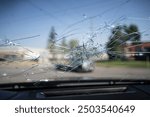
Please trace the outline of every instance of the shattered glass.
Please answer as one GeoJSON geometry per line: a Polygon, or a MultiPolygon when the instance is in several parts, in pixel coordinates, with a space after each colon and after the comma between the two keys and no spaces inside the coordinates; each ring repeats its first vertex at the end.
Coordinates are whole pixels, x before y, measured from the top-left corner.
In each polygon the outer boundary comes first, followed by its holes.
{"type": "MultiPolygon", "coordinates": [[[[65,38],[68,39],[73,36],[75,36],[81,33],[79,29],[86,22],[91,21],[104,16],[113,9],[120,8],[129,3],[130,3],[130,0],[125,0],[119,4],[113,6],[101,12],[96,15],[90,16],[82,15],[85,17],[78,21],[66,27],[62,34],[58,34],[58,37],[54,45],[57,48],[53,50],[54,55],[60,55],[60,59],[50,60],[44,62],[44,56],[47,55],[47,52],[40,54],[37,53],[33,50],[20,44],[21,40],[27,40],[35,38],[40,37],[40,35],[36,35],[12,40],[8,39],[0,39],[0,51],[5,53],[0,56],[0,83],[15,82],[20,82],[45,81],[45,82],[53,80],[61,80],[72,76],[77,77],[83,77],[86,79],[87,76],[93,77],[90,73],[95,70],[95,61],[103,61],[104,56],[108,56],[107,54],[113,55],[115,58],[120,57],[125,55],[120,51],[113,51],[115,45],[112,47],[110,46],[117,42],[120,47],[127,43],[128,43],[138,36],[138,32],[135,32],[128,34],[124,32],[122,36],[116,38],[108,45],[112,48],[107,48],[105,43],[103,43],[101,36],[111,32],[113,28],[122,24],[128,20],[138,20],[142,21],[143,20],[150,21],[150,18],[137,18],[125,16],[123,15],[112,21],[106,21],[96,26],[90,27],[90,32],[82,32],[83,40],[80,44],[73,48],[66,47],[61,45],[60,41],[65,38]],[[122,41],[121,38],[126,37],[130,37],[128,36],[133,36],[126,40],[122,41]],[[99,42],[94,41],[99,37],[99,42]]],[[[149,36],[150,28],[147,28],[141,32],[141,35],[149,36]]],[[[32,5],[41,11],[45,13],[45,10],[34,5],[34,1],[31,5],[32,5]]],[[[95,77],[99,77],[104,73],[101,70],[101,74],[96,73],[95,77]]],[[[111,77],[120,78],[120,75],[117,76],[117,71],[115,69],[116,75],[111,77]]],[[[110,38],[114,38],[114,37],[117,32],[117,29],[113,34],[110,38]]],[[[128,78],[128,75],[132,76],[132,74],[127,74],[122,78],[128,78]]],[[[139,54],[146,53],[150,53],[149,51],[143,51],[139,54]]],[[[145,78],[149,76],[149,74],[145,74],[145,78]]],[[[135,46],[141,44],[139,43],[132,45],[135,46]]],[[[134,53],[125,53],[127,54],[136,54],[134,53]]],[[[107,67],[104,71],[107,73],[107,67]]],[[[105,74],[104,77],[107,77],[107,74],[105,74]]],[[[49,14],[49,12],[46,13],[49,14]]]]}

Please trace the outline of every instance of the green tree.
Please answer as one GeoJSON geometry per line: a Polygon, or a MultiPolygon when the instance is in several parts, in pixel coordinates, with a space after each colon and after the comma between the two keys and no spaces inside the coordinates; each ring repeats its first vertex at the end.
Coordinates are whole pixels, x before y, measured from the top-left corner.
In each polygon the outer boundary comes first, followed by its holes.
{"type": "Polygon", "coordinates": [[[67,42],[65,38],[63,38],[61,42],[61,46],[66,47],[67,47],[67,42]]]}
{"type": "Polygon", "coordinates": [[[123,27],[121,26],[117,26],[113,28],[111,32],[112,33],[110,37],[109,38],[108,43],[107,41],[106,47],[108,50],[115,51],[120,51],[121,50],[120,46],[121,42],[123,42],[125,35],[123,32],[123,27]]]}
{"type": "Polygon", "coordinates": [[[55,59],[55,52],[56,46],[55,48],[56,39],[56,35],[57,35],[55,31],[55,29],[52,25],[51,29],[48,39],[48,48],[50,52],[52,55],[52,59],[55,59]]]}
{"type": "Polygon", "coordinates": [[[132,24],[128,26],[125,25],[124,27],[124,31],[128,34],[127,39],[131,41],[133,43],[131,44],[135,44],[139,43],[141,36],[140,32],[139,31],[138,26],[134,24],[132,24]]]}
{"type": "Polygon", "coordinates": [[[63,38],[61,42],[61,49],[63,49],[65,53],[67,50],[68,49],[66,49],[68,45],[67,46],[67,42],[65,38],[63,38]]]}
{"type": "Polygon", "coordinates": [[[76,39],[72,39],[69,41],[69,45],[68,45],[70,49],[74,48],[79,45],[79,41],[76,39]]]}
{"type": "Polygon", "coordinates": [[[138,44],[135,42],[138,41],[136,42],[140,41],[140,33],[138,29],[138,26],[137,26],[133,24],[132,24],[128,26],[126,25],[120,25],[113,28],[111,32],[111,36],[109,38],[108,42],[106,43],[106,47],[108,51],[108,54],[111,55],[116,53],[116,51],[122,53],[124,52],[124,44],[125,46],[127,41],[131,41],[133,45],[134,44],[138,44]]]}

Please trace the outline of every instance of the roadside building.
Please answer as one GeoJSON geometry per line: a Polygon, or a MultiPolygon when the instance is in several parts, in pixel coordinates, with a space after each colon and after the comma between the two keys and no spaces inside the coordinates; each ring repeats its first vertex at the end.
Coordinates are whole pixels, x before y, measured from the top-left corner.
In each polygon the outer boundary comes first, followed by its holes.
{"type": "Polygon", "coordinates": [[[131,60],[149,60],[150,58],[150,42],[140,42],[140,43],[135,45],[131,44],[126,44],[124,47],[124,51],[126,58],[130,59],[131,60]]]}
{"type": "MultiPolygon", "coordinates": [[[[50,53],[48,49],[40,48],[23,47],[19,46],[13,46],[7,45],[9,46],[5,45],[7,46],[0,46],[0,61],[36,61],[41,64],[46,64],[50,62],[51,62],[52,56],[53,58],[52,53],[50,53]]],[[[64,55],[65,54],[57,53],[56,54],[56,60],[60,60],[63,59],[64,55]]]]}
{"type": "Polygon", "coordinates": [[[39,58],[39,54],[34,52],[32,52],[32,50],[22,47],[18,46],[11,46],[7,45],[9,46],[5,45],[7,46],[1,46],[0,49],[0,60],[3,61],[16,61],[31,60],[37,60],[39,58]]]}
{"type": "Polygon", "coordinates": [[[15,46],[1,46],[0,49],[0,60],[3,61],[9,61],[20,60],[24,58],[23,52],[24,54],[23,49],[20,48],[15,46]]]}

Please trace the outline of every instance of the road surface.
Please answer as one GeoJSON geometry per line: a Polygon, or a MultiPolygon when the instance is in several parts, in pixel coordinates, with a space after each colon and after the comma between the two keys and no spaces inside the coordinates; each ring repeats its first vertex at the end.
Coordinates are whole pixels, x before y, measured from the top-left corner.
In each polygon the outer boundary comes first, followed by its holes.
{"type": "Polygon", "coordinates": [[[91,78],[110,79],[146,79],[150,79],[150,69],[146,68],[129,68],[111,67],[96,67],[94,71],[89,73],[85,73],[67,72],[55,70],[53,66],[48,64],[44,65],[35,64],[31,64],[29,65],[16,66],[14,65],[1,65],[0,68],[0,83],[17,82],[26,82],[42,80],[51,80],[60,79],[58,80],[69,78],[79,77],[83,77],[86,79],[91,78]]]}

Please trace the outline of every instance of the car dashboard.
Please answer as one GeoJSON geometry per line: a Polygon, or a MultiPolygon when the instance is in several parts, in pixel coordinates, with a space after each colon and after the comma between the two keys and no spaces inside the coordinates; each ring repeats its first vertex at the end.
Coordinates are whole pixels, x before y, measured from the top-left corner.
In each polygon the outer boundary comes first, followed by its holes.
{"type": "Polygon", "coordinates": [[[55,81],[51,81],[43,82],[45,81],[33,82],[17,83],[1,84],[0,87],[0,99],[19,100],[133,100],[145,100],[150,99],[150,81],[146,80],[121,80],[123,81],[117,80],[97,80],[93,79],[91,80],[69,80],[55,81]]]}

